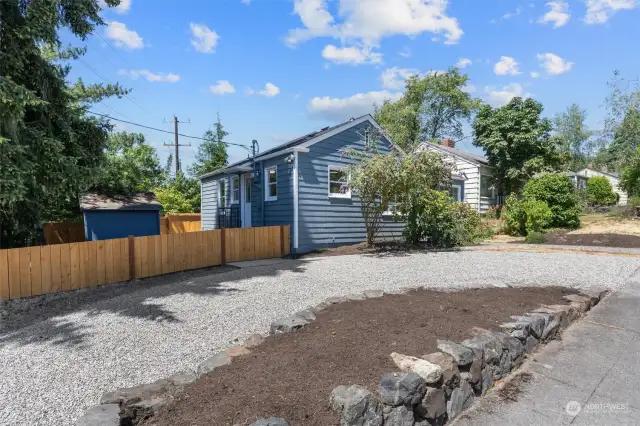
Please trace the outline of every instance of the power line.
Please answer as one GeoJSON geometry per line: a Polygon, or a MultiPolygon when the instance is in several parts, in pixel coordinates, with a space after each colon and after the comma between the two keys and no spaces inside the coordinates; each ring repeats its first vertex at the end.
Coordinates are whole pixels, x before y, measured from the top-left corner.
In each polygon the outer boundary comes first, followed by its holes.
{"type": "MultiPolygon", "coordinates": [[[[112,117],[108,115],[87,110],[87,112],[110,119],[133,125],[144,128],[161,132],[171,134],[176,134],[174,132],[145,125],[112,117]]],[[[245,145],[236,143],[228,142],[223,141],[222,143],[229,146],[237,146],[245,149],[250,152],[252,149],[245,145]]],[[[188,138],[206,141],[210,140],[201,137],[193,136],[180,133],[176,133],[180,136],[188,138]]]]}

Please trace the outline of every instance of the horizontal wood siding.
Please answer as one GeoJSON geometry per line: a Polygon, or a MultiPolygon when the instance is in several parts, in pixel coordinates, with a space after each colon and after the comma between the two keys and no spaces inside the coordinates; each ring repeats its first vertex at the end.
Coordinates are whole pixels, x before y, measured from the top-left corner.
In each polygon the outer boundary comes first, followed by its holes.
{"type": "Polygon", "coordinates": [[[289,154],[259,162],[260,177],[253,180],[252,193],[252,226],[262,226],[293,225],[293,163],[290,164],[284,161],[289,154]],[[277,200],[271,201],[264,201],[264,214],[263,211],[263,202],[266,193],[265,186],[265,169],[273,166],[277,166],[277,200]]]}
{"type": "Polygon", "coordinates": [[[216,229],[217,221],[217,179],[212,177],[201,180],[201,214],[202,230],[211,230],[216,229]]]}
{"type": "MultiPolygon", "coordinates": [[[[316,249],[366,241],[366,233],[358,199],[353,193],[351,199],[332,198],[328,196],[328,165],[347,166],[358,162],[342,153],[346,150],[351,149],[364,150],[364,142],[358,133],[363,131],[369,123],[363,123],[311,146],[309,153],[299,153],[299,240],[298,252],[306,252],[316,249]]],[[[384,217],[381,239],[401,239],[403,224],[394,222],[390,217],[384,217]]],[[[381,152],[389,152],[388,143],[381,143],[379,148],[381,152]]]]}

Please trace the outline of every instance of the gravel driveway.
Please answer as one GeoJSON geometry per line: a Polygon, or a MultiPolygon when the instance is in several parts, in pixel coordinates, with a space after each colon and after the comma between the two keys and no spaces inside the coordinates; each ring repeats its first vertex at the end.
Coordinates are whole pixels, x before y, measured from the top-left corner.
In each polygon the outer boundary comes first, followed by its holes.
{"type": "Polygon", "coordinates": [[[405,286],[420,286],[459,288],[484,285],[561,285],[577,287],[620,287],[640,264],[636,258],[565,253],[535,253],[465,251],[454,253],[417,254],[383,257],[346,256],[284,261],[274,265],[221,272],[221,268],[147,280],[133,284],[109,286],[89,291],[69,293],[43,301],[32,301],[7,305],[0,312],[0,425],[51,425],[72,424],[85,409],[97,403],[102,393],[121,387],[154,381],[187,367],[193,368],[203,359],[253,332],[266,333],[271,321],[333,296],[344,295],[372,288],[393,290],[405,286]]]}

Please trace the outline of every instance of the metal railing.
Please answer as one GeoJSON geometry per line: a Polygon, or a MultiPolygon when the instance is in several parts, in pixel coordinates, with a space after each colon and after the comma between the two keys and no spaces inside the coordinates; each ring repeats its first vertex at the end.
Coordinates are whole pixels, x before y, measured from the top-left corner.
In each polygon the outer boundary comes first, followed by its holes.
{"type": "Polygon", "coordinates": [[[241,228],[240,213],[240,209],[236,207],[226,207],[222,208],[217,208],[217,229],[228,228],[241,228]]]}

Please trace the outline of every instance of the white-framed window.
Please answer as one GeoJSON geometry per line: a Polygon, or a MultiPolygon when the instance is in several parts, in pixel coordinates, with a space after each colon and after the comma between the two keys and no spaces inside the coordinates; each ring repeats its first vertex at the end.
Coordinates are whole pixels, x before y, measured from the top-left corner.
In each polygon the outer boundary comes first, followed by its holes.
{"type": "Polygon", "coordinates": [[[218,181],[218,206],[222,208],[226,207],[226,180],[222,179],[218,181]]]}
{"type": "Polygon", "coordinates": [[[277,166],[265,168],[265,201],[273,201],[277,200],[277,166]]]}
{"type": "Polygon", "coordinates": [[[388,204],[387,210],[386,210],[381,214],[384,216],[393,216],[396,212],[396,206],[397,202],[395,196],[388,204]]]}
{"type": "Polygon", "coordinates": [[[351,191],[348,186],[349,174],[348,169],[344,167],[329,165],[328,168],[328,196],[334,198],[351,198],[351,191]]]}
{"type": "Polygon", "coordinates": [[[449,192],[452,198],[457,202],[462,202],[462,186],[459,184],[452,184],[449,190],[449,192]]]}
{"type": "Polygon", "coordinates": [[[488,198],[494,198],[493,178],[488,175],[480,175],[480,196],[488,198]]]}
{"type": "Polygon", "coordinates": [[[240,184],[239,177],[237,176],[232,176],[231,179],[231,192],[230,190],[231,199],[230,201],[232,204],[239,203],[240,195],[240,184]]]}

